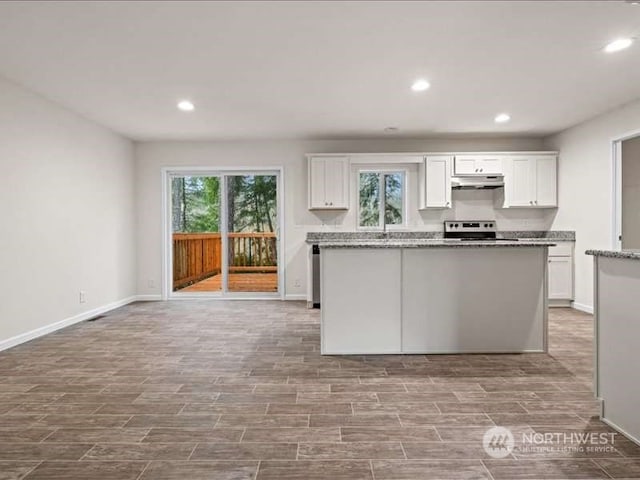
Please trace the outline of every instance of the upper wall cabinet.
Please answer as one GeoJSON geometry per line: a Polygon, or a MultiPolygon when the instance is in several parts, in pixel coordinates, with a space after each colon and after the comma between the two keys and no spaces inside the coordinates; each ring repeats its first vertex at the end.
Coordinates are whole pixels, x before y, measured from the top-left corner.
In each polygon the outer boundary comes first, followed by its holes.
{"type": "Polygon", "coordinates": [[[426,156],[419,169],[420,194],[419,209],[434,208],[451,208],[451,165],[453,160],[453,156],[442,155],[426,156]]]}
{"type": "Polygon", "coordinates": [[[504,194],[500,199],[500,208],[550,208],[557,207],[557,157],[553,155],[524,155],[522,156],[513,156],[505,160],[504,165],[505,185],[504,194]]]}
{"type": "Polygon", "coordinates": [[[456,155],[454,161],[454,175],[501,175],[503,172],[503,157],[498,155],[482,155],[464,154],[462,155],[456,155]]]}
{"type": "Polygon", "coordinates": [[[349,197],[349,158],[337,156],[314,156],[308,158],[308,189],[309,193],[308,204],[309,209],[324,210],[341,210],[348,209],[349,197]]]}

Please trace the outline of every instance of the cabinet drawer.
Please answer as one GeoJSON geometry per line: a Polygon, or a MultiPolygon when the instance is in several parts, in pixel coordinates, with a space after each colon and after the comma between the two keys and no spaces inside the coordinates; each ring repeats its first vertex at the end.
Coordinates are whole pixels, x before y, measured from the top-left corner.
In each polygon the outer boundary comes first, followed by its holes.
{"type": "Polygon", "coordinates": [[[573,242],[558,242],[556,246],[549,247],[549,256],[572,256],[573,250],[573,242]]]}

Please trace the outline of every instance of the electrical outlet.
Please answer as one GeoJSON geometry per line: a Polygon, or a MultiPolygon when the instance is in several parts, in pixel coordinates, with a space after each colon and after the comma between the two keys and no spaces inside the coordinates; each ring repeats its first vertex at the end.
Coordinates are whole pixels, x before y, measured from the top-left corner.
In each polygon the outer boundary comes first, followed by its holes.
{"type": "Polygon", "coordinates": [[[155,288],[155,281],[153,279],[149,279],[148,282],[148,287],[151,288],[155,288]]]}
{"type": "Polygon", "coordinates": [[[82,290],[80,290],[79,293],[79,303],[86,303],[86,292],[82,290]]]}
{"type": "Polygon", "coordinates": [[[301,280],[298,278],[294,280],[294,287],[298,288],[301,287],[301,280]]]}

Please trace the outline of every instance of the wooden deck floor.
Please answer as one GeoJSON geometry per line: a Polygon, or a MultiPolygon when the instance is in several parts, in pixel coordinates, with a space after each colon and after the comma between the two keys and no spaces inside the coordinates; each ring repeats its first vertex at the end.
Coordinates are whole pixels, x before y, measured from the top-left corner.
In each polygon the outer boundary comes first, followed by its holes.
{"type": "MultiPolygon", "coordinates": [[[[236,292],[277,292],[278,278],[277,273],[233,273],[229,275],[229,291],[236,292]]],[[[181,292],[212,292],[221,291],[222,287],[222,275],[219,274],[179,290],[181,292]]]]}

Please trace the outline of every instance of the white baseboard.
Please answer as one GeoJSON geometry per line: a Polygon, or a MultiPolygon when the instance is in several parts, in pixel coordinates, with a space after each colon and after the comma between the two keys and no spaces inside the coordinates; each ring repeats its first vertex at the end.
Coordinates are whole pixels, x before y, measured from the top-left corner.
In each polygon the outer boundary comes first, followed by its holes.
{"type": "Polygon", "coordinates": [[[638,438],[628,432],[613,422],[601,416],[600,419],[602,422],[608,425],[617,431],[630,440],[638,445],[640,445],[640,438],[638,438]]]}
{"type": "Polygon", "coordinates": [[[593,306],[583,304],[575,302],[573,302],[571,306],[575,309],[586,313],[593,314],[594,310],[593,306]]]}
{"type": "Polygon", "coordinates": [[[93,309],[54,323],[20,334],[5,340],[0,341],[0,351],[5,350],[61,329],[89,319],[125,305],[129,304],[138,300],[138,296],[133,296],[93,309]]]}
{"type": "Polygon", "coordinates": [[[135,300],[133,301],[161,301],[162,299],[162,295],[158,294],[147,294],[145,295],[139,295],[135,296],[135,300]]]}
{"type": "Polygon", "coordinates": [[[285,301],[306,301],[307,299],[307,295],[305,294],[287,294],[283,297],[285,301]]]}

